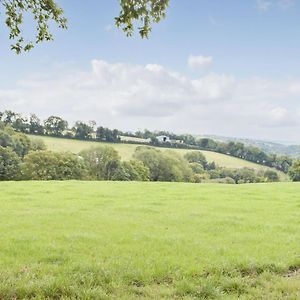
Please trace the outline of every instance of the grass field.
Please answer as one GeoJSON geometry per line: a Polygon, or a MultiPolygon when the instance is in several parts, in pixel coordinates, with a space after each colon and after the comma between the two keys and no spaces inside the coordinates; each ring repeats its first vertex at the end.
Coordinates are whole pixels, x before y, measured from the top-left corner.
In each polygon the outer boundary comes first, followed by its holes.
{"type": "MultiPolygon", "coordinates": [[[[88,148],[92,146],[101,145],[109,145],[115,148],[119,153],[124,160],[130,160],[135,150],[139,145],[134,144],[112,143],[104,143],[88,141],[84,141],[67,139],[48,137],[38,137],[43,139],[49,150],[56,151],[69,151],[74,153],[78,153],[82,150],[88,148]]],[[[231,168],[242,168],[246,167],[251,168],[258,170],[263,169],[268,169],[268,168],[248,161],[219,153],[208,151],[201,151],[209,162],[213,161],[220,166],[231,168]]],[[[183,155],[187,152],[192,150],[178,149],[172,149],[172,151],[175,151],[183,155]]],[[[285,180],[288,178],[282,173],[280,173],[283,180],[285,180]]],[[[165,148],[159,148],[160,150],[165,151],[165,148]]],[[[33,135],[32,138],[36,138],[33,135]]]]}
{"type": "Polygon", "coordinates": [[[238,299],[300,299],[300,184],[286,183],[270,184],[228,185],[167,183],[107,182],[71,182],[0,182],[1,193],[0,200],[0,299],[238,299]]]}

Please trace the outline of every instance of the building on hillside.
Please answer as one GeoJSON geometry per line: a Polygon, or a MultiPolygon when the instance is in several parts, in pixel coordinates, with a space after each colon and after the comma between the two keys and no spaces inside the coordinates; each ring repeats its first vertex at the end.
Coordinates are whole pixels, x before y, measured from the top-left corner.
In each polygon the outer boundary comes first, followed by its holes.
{"type": "Polygon", "coordinates": [[[167,136],[163,135],[161,136],[157,136],[156,139],[159,140],[157,141],[161,143],[170,142],[170,138],[167,136]]]}

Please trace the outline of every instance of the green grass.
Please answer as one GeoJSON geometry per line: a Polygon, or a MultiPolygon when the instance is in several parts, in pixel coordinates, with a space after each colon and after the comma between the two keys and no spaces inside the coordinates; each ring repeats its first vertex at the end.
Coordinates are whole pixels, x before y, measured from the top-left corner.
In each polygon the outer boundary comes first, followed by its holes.
{"type": "Polygon", "coordinates": [[[4,182],[0,183],[1,192],[0,201],[0,299],[197,299],[300,299],[300,294],[300,184],[287,183],[273,184],[228,185],[167,183],[105,182],[4,182]]]}
{"type": "MultiPolygon", "coordinates": [[[[49,150],[56,151],[69,151],[74,153],[78,153],[82,150],[86,149],[92,146],[104,144],[100,142],[86,141],[75,140],[59,138],[47,137],[38,137],[43,139],[49,150]]],[[[246,167],[258,170],[264,169],[268,169],[268,168],[255,163],[249,162],[248,161],[219,153],[208,151],[200,151],[205,155],[206,159],[210,162],[214,161],[218,165],[223,167],[232,168],[242,168],[246,167]]],[[[115,148],[119,153],[123,160],[130,160],[135,150],[139,145],[134,144],[112,143],[105,143],[105,145],[109,145],[115,148]]],[[[183,155],[192,150],[178,149],[173,149],[171,150],[183,155]]],[[[280,172],[282,180],[287,180],[287,176],[280,172]]],[[[160,150],[165,151],[165,148],[159,148],[160,150]]],[[[33,135],[32,138],[36,138],[33,135]]]]}

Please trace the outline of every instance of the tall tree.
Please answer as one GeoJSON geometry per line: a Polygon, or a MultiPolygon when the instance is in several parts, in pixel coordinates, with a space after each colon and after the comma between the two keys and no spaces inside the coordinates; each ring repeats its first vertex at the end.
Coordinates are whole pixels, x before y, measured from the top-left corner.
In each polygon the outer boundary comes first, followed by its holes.
{"type": "Polygon", "coordinates": [[[68,128],[68,122],[64,120],[60,117],[54,116],[50,116],[49,118],[44,121],[44,127],[46,131],[47,134],[55,136],[62,136],[64,131],[68,128]]]}

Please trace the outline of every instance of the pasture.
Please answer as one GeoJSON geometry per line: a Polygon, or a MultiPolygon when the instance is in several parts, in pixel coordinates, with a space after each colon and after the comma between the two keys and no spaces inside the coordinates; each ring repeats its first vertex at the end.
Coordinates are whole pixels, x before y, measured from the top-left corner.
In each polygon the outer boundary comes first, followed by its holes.
{"type": "MultiPolygon", "coordinates": [[[[132,156],[135,151],[136,147],[141,146],[136,144],[114,143],[105,143],[90,141],[84,141],[68,139],[42,136],[37,137],[42,139],[45,143],[48,149],[54,151],[69,151],[77,154],[81,151],[90,147],[100,145],[107,145],[111,146],[116,149],[119,153],[123,160],[130,160],[132,156]]],[[[209,151],[201,151],[205,156],[208,162],[214,161],[217,165],[222,167],[233,168],[242,168],[246,167],[258,170],[264,169],[264,170],[269,168],[261,165],[227,155],[215,152],[209,151]]],[[[179,149],[170,149],[182,155],[193,150],[179,149]]],[[[287,176],[279,171],[282,180],[287,180],[287,176]]],[[[159,148],[162,152],[166,150],[166,148],[159,148]]],[[[35,136],[31,136],[32,139],[36,138],[35,136]]]]}
{"type": "Polygon", "coordinates": [[[166,183],[110,182],[70,182],[1,182],[0,209],[0,299],[197,299],[300,299],[300,184],[290,183],[237,185],[166,183]]]}

